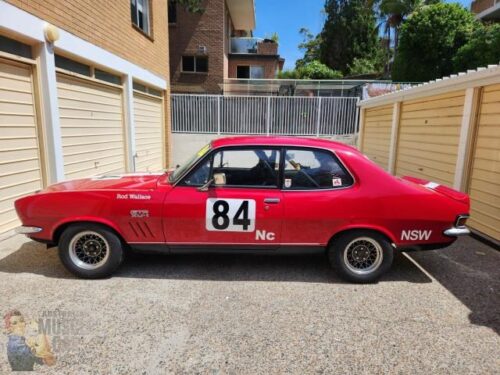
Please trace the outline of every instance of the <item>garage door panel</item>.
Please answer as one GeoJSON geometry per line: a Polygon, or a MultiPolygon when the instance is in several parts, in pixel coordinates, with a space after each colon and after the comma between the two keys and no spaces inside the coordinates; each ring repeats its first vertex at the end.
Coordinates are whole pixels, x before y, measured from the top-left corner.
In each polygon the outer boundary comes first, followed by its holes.
{"type": "MultiPolygon", "coordinates": [[[[33,99],[32,92],[29,90],[15,90],[9,87],[1,87],[0,85],[0,101],[13,101],[26,102],[33,103],[33,99]]],[[[29,85],[27,88],[30,89],[29,85]]]]}
{"type": "Polygon", "coordinates": [[[92,175],[98,175],[107,173],[112,170],[122,173],[121,157],[115,157],[107,158],[106,161],[100,162],[97,164],[91,161],[89,162],[83,162],[76,164],[68,166],[66,173],[66,177],[70,179],[79,178],[84,178],[88,177],[92,175]]]}
{"type": "Polygon", "coordinates": [[[32,126],[27,126],[23,127],[17,126],[2,126],[1,129],[1,137],[5,138],[10,137],[17,137],[15,136],[24,137],[35,137],[37,136],[36,129],[32,126]]]}
{"type": "Polygon", "coordinates": [[[135,164],[137,171],[158,171],[164,168],[163,155],[164,151],[163,130],[164,125],[163,114],[163,102],[160,98],[156,98],[138,93],[134,93],[134,114],[136,151],[135,164]]]}
{"type": "Polygon", "coordinates": [[[90,110],[78,109],[72,109],[60,107],[60,116],[63,118],[73,119],[72,118],[78,119],[105,120],[112,120],[121,121],[121,116],[122,116],[121,112],[110,112],[112,111],[105,112],[94,110],[95,111],[90,110]]]}
{"type": "Polygon", "coordinates": [[[75,78],[59,73],[57,77],[58,83],[58,93],[65,175],[67,179],[87,177],[99,174],[110,168],[125,172],[125,139],[123,119],[122,92],[120,88],[97,83],[93,81],[75,78]]]}
{"type": "Polygon", "coordinates": [[[61,124],[61,128],[76,127],[85,127],[89,129],[95,128],[99,128],[118,127],[123,129],[123,120],[113,120],[109,119],[107,120],[99,119],[95,119],[89,120],[91,119],[75,118],[61,118],[60,120],[61,124]]]}
{"type": "Polygon", "coordinates": [[[0,149],[5,150],[11,150],[29,148],[38,148],[38,141],[36,137],[18,137],[16,138],[12,137],[8,138],[4,137],[0,137],[0,149]]]}
{"type": "Polygon", "coordinates": [[[33,113],[33,103],[31,102],[27,102],[11,100],[0,100],[0,113],[10,113],[14,106],[15,108],[17,116],[18,115],[30,115],[30,117],[33,113]]]}
{"type": "Polygon", "coordinates": [[[35,116],[33,115],[27,115],[25,114],[19,115],[9,112],[11,113],[0,113],[0,126],[35,126],[35,116]]]}
{"type": "Polygon", "coordinates": [[[462,115],[465,96],[463,90],[451,93],[443,94],[402,103],[401,118],[396,160],[396,175],[408,174],[437,182],[449,186],[453,185],[462,115]]]}
{"type": "Polygon", "coordinates": [[[111,101],[111,104],[105,103],[98,98],[93,100],[89,99],[85,100],[82,96],[79,96],[75,94],[71,98],[67,97],[61,97],[59,104],[61,108],[68,109],[72,109],[88,111],[109,112],[117,113],[121,114],[121,104],[119,100],[115,100],[111,101]]]}
{"type": "Polygon", "coordinates": [[[11,185],[5,186],[0,187],[0,201],[5,201],[10,200],[12,205],[12,209],[14,209],[14,200],[20,197],[34,192],[41,189],[41,185],[39,179],[33,179],[29,180],[18,180],[15,185],[11,185]]]}
{"type": "Polygon", "coordinates": [[[0,169],[2,174],[10,174],[18,172],[16,171],[31,170],[39,170],[39,162],[38,158],[33,158],[26,160],[18,159],[14,161],[9,162],[2,160],[0,163],[0,169]]]}
{"type": "Polygon", "coordinates": [[[0,59],[0,233],[13,228],[19,224],[14,208],[14,200],[42,188],[39,154],[39,141],[37,135],[36,119],[33,95],[32,74],[32,67],[27,65],[0,59]]]}
{"type": "Polygon", "coordinates": [[[480,105],[475,144],[472,160],[472,166],[470,174],[469,191],[471,199],[471,218],[468,225],[500,241],[500,85],[490,85],[483,89],[482,101],[480,105]]]}

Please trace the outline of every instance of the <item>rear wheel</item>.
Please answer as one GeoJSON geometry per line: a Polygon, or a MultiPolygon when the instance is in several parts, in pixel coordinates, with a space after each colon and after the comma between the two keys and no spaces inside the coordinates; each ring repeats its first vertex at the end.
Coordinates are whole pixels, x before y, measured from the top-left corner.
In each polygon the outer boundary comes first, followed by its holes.
{"type": "Polygon", "coordinates": [[[76,224],[67,228],[63,233],[59,242],[59,255],[62,262],[70,272],[78,276],[84,278],[102,278],[110,276],[118,267],[122,263],[123,253],[122,244],[117,235],[107,228],[93,224],[76,224]]]}
{"type": "Polygon", "coordinates": [[[393,250],[389,241],[383,236],[376,232],[358,230],[343,234],[336,238],[330,246],[328,250],[328,257],[331,264],[341,277],[349,281],[359,283],[367,283],[376,281],[389,269],[392,264],[393,258],[393,250]]]}

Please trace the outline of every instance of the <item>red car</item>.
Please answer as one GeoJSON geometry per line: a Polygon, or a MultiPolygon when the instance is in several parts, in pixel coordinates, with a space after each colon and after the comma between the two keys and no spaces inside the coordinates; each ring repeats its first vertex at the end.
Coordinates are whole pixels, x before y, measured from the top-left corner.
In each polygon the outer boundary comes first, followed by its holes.
{"type": "Polygon", "coordinates": [[[173,171],[160,174],[128,174],[113,176],[102,176],[59,183],[33,195],[16,200],[15,206],[23,225],[18,231],[37,241],[58,246],[61,260],[72,273],[85,278],[108,277],[121,263],[124,252],[133,249],[150,251],[159,250],[165,253],[184,252],[232,251],[269,253],[318,252],[326,253],[330,262],[342,277],[355,282],[373,282],[389,269],[396,250],[433,249],[445,247],[454,242],[457,236],[470,233],[465,226],[469,210],[469,197],[465,194],[435,183],[408,177],[400,178],[390,175],[354,148],[343,144],[325,140],[284,137],[235,137],[215,140],[194,155],[187,163],[173,171]]]}

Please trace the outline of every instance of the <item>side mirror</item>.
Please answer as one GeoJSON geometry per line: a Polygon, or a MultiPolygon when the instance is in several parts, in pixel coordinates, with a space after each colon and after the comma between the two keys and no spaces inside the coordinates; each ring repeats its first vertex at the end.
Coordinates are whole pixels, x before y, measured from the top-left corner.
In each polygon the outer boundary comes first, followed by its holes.
{"type": "Polygon", "coordinates": [[[214,173],[213,177],[214,185],[217,186],[221,186],[226,185],[226,177],[225,173],[214,173]]]}

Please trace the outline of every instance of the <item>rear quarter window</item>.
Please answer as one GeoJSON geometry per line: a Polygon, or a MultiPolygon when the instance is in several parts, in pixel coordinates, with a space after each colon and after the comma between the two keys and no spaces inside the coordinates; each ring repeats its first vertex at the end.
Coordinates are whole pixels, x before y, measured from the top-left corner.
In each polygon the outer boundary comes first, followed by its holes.
{"type": "Polygon", "coordinates": [[[290,148],[286,150],[285,157],[283,188],[286,190],[304,190],[327,189],[344,188],[352,185],[354,181],[353,178],[335,155],[331,152],[327,150],[313,149],[298,149],[290,148]]]}

